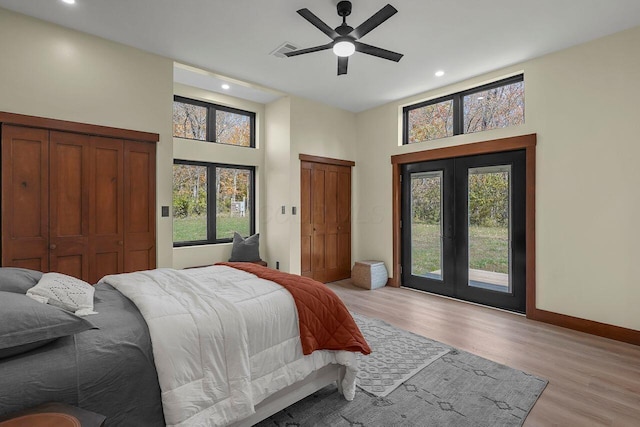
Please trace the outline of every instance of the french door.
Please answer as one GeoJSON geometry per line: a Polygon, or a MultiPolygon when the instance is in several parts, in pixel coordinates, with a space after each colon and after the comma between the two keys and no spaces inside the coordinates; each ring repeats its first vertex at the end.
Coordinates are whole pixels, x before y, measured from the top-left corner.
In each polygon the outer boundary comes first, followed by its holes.
{"type": "Polygon", "coordinates": [[[409,287],[518,312],[525,312],[525,183],[525,150],[514,151],[430,161],[403,165],[402,178],[402,284],[409,287]]]}

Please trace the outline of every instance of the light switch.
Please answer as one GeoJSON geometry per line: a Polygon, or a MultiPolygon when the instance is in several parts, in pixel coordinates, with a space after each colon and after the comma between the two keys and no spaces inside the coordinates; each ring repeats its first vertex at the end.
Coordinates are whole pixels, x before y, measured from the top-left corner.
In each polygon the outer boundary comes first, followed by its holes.
{"type": "Polygon", "coordinates": [[[297,208],[294,206],[292,206],[292,215],[296,215],[297,213],[297,208]]]}
{"type": "Polygon", "coordinates": [[[286,206],[284,205],[282,205],[281,209],[281,213],[284,214],[286,214],[286,206]]]}
{"type": "Polygon", "coordinates": [[[169,217],[169,206],[162,206],[161,209],[161,216],[164,217],[169,217]]]}

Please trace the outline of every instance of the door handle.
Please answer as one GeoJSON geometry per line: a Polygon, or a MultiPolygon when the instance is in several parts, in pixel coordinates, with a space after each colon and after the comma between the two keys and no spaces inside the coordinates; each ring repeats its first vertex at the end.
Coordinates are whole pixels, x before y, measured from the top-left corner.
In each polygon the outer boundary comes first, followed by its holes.
{"type": "Polygon", "coordinates": [[[50,250],[55,250],[57,247],[57,245],[55,244],[51,244],[49,247],[50,250]]]}
{"type": "Polygon", "coordinates": [[[123,241],[121,240],[120,240],[116,243],[118,243],[118,245],[122,246],[123,245],[123,241]]]}

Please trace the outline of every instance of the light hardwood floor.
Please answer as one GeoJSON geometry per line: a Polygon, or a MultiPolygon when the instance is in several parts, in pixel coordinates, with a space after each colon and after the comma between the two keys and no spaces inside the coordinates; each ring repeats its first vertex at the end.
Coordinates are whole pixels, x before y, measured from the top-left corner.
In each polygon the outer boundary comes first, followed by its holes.
{"type": "Polygon", "coordinates": [[[549,383],[525,422],[524,427],[541,426],[640,426],[640,347],[530,320],[523,316],[453,300],[405,288],[384,287],[373,291],[357,288],[348,279],[329,284],[351,310],[361,314],[382,319],[396,326],[546,379],[549,383]]]}

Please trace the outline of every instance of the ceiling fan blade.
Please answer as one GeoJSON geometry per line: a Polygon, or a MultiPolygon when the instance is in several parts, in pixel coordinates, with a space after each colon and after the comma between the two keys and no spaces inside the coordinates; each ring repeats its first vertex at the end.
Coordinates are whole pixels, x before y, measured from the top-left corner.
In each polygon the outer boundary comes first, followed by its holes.
{"type": "Polygon", "coordinates": [[[333,42],[332,42],[325,45],[322,45],[304,49],[301,49],[290,52],[285,53],[286,56],[289,57],[316,52],[329,49],[333,47],[333,42]]]}
{"type": "Polygon", "coordinates": [[[328,36],[333,39],[334,39],[340,36],[335,30],[330,27],[319,18],[306,8],[304,8],[297,11],[298,14],[300,15],[317,28],[328,36]]]}
{"type": "Polygon", "coordinates": [[[399,11],[389,4],[388,4],[385,6],[363,23],[351,32],[351,35],[358,39],[362,37],[375,28],[384,22],[399,11]]]}
{"type": "Polygon", "coordinates": [[[338,70],[337,75],[340,75],[347,74],[348,62],[348,57],[338,57],[338,70]]]}
{"type": "Polygon", "coordinates": [[[395,52],[384,49],[356,41],[354,42],[356,51],[370,55],[393,61],[398,62],[404,55],[395,52]]]}

